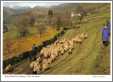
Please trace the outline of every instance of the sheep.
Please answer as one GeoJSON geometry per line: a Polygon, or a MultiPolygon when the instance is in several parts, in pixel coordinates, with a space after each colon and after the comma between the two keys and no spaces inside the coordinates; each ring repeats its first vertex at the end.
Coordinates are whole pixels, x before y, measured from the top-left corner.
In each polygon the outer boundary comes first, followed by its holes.
{"type": "Polygon", "coordinates": [[[85,40],[88,36],[85,32],[84,34],[84,38],[85,40]]]}
{"type": "Polygon", "coordinates": [[[59,44],[53,49],[55,50],[53,50],[55,55],[57,56],[61,55],[61,52],[62,48],[60,44],[59,44]]]}
{"type": "Polygon", "coordinates": [[[56,58],[56,54],[51,54],[51,57],[50,57],[52,60],[53,62],[56,58]]]}
{"type": "Polygon", "coordinates": [[[56,40],[54,44],[55,44],[55,45],[59,43],[59,40],[56,40]]]}
{"type": "Polygon", "coordinates": [[[41,71],[41,67],[39,63],[38,63],[34,65],[33,72],[36,72],[37,73],[41,71]]]}
{"type": "MultiPolygon", "coordinates": [[[[41,56],[37,58],[36,59],[36,60],[31,63],[35,62],[40,63],[42,60],[41,56]]],[[[32,63],[31,66],[32,68],[32,63]]]]}
{"type": "Polygon", "coordinates": [[[59,46],[60,48],[59,44],[52,46],[51,49],[51,54],[54,54],[56,57],[59,56],[59,46]]]}
{"type": "Polygon", "coordinates": [[[43,55],[45,51],[46,48],[42,48],[42,50],[40,52],[41,55],[43,55]]]}
{"type": "Polygon", "coordinates": [[[72,40],[70,40],[69,43],[69,48],[73,48],[73,44],[74,45],[72,40]]]}
{"type": "Polygon", "coordinates": [[[48,63],[49,65],[52,61],[52,59],[50,57],[49,59],[43,58],[41,63],[39,62],[40,60],[40,58],[37,58],[37,60],[32,62],[31,61],[30,68],[34,71],[32,72],[37,73],[41,71],[42,70],[43,71],[47,69],[48,67],[48,63]],[[42,63],[42,67],[41,65],[42,63]]]}
{"type": "Polygon", "coordinates": [[[40,54],[44,56],[42,57],[48,58],[50,56],[49,52],[49,48],[44,48],[42,49],[40,54]]]}
{"type": "Polygon", "coordinates": [[[7,72],[11,72],[15,69],[14,68],[10,63],[9,66],[8,64],[4,70],[7,74],[7,72]]]}
{"type": "Polygon", "coordinates": [[[68,44],[69,46],[68,42],[65,42],[63,46],[64,50],[64,52],[68,50],[68,44]]]}
{"type": "Polygon", "coordinates": [[[34,68],[34,64],[37,62],[33,61],[30,63],[30,68],[33,69],[34,68]]]}
{"type": "Polygon", "coordinates": [[[74,45],[72,40],[70,40],[69,43],[69,51],[68,49],[69,53],[70,55],[72,52],[73,47],[74,49],[74,45]]]}
{"type": "Polygon", "coordinates": [[[42,64],[41,62],[42,66],[41,64],[42,68],[41,71],[44,71],[49,68],[49,62],[48,64],[47,59],[43,59],[42,64]]]}
{"type": "Polygon", "coordinates": [[[62,46],[60,49],[60,54],[63,55],[65,51],[64,50],[62,46]]]}
{"type": "Polygon", "coordinates": [[[47,60],[48,64],[50,64],[54,61],[53,60],[52,58],[48,58],[47,60]]]}
{"type": "Polygon", "coordinates": [[[44,71],[48,69],[49,68],[48,64],[43,63],[42,66],[42,71],[44,71]]]}
{"type": "Polygon", "coordinates": [[[41,60],[41,57],[39,57],[35,60],[38,62],[42,61],[41,60]]]}
{"type": "Polygon", "coordinates": [[[36,60],[37,61],[33,61],[30,63],[30,67],[33,71],[33,73],[37,73],[41,71],[41,67],[40,63],[36,60]]]}
{"type": "Polygon", "coordinates": [[[86,39],[88,37],[86,33],[82,33],[73,38],[69,40],[67,39],[63,39],[55,41],[54,43],[48,46],[43,48],[40,53],[40,57],[37,58],[35,62],[34,60],[30,65],[30,66],[33,70],[34,72],[38,73],[40,71],[44,71],[49,68],[49,64],[51,64],[54,60],[55,62],[55,60],[58,56],[62,55],[67,51],[70,53],[68,54],[72,53],[73,47],[74,49],[74,44],[77,43],[82,43],[83,39],[86,39]]]}
{"type": "Polygon", "coordinates": [[[57,56],[57,50],[56,52],[54,48],[50,48],[50,49],[49,53],[50,51],[49,55],[50,53],[49,60],[51,57],[51,61],[53,61],[57,56]]]}
{"type": "Polygon", "coordinates": [[[82,39],[77,36],[77,38],[76,36],[73,40],[73,42],[78,43],[82,43],[82,39]]]}
{"type": "Polygon", "coordinates": [[[79,37],[82,39],[86,39],[87,38],[87,34],[85,33],[81,33],[79,37]]]}

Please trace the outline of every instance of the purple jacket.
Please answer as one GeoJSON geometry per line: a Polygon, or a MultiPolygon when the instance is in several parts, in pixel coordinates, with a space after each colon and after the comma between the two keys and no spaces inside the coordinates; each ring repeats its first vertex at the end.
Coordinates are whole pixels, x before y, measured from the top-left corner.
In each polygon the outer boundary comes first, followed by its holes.
{"type": "MultiPolygon", "coordinates": [[[[102,40],[105,41],[109,41],[109,29],[107,28],[103,28],[102,31],[102,40]]],[[[105,25],[105,27],[106,27],[106,26],[105,25]]]]}

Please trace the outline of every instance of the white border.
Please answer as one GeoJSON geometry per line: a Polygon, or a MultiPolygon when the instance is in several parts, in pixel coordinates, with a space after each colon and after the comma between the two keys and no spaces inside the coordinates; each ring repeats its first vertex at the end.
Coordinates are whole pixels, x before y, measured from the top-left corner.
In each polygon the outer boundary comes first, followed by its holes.
{"type": "Polygon", "coordinates": [[[41,3],[45,2],[49,2],[50,3],[55,2],[59,2],[62,3],[60,2],[67,3],[112,3],[112,1],[97,1],[99,0],[95,1],[81,1],[77,0],[79,1],[1,1],[4,2],[43,2],[41,3]]]}
{"type": "MultiPolygon", "coordinates": [[[[1,80],[4,81],[112,81],[112,27],[111,30],[111,49],[110,47],[111,55],[111,59],[110,63],[111,67],[110,71],[110,75],[25,75],[23,74],[21,75],[17,74],[19,75],[12,74],[8,75],[10,74],[2,74],[3,71],[2,68],[1,68],[1,80]]],[[[112,1],[21,1],[24,2],[49,2],[49,3],[53,2],[57,2],[72,3],[111,3],[111,28],[112,26],[112,1]]],[[[22,2],[20,1],[1,1],[1,67],[4,65],[3,64],[2,60],[3,56],[3,2],[22,2]]]]}

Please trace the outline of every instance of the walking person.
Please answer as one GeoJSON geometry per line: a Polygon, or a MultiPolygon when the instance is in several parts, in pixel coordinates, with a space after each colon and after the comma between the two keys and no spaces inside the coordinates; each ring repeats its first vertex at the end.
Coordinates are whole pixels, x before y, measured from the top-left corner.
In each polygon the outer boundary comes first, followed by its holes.
{"type": "Polygon", "coordinates": [[[102,32],[102,42],[104,46],[108,46],[109,42],[109,30],[107,24],[103,27],[102,32]]]}

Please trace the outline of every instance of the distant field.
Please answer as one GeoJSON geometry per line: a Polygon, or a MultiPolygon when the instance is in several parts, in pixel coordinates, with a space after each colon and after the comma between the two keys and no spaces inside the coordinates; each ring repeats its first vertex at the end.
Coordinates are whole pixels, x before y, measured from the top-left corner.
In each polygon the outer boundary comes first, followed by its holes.
{"type": "MultiPolygon", "coordinates": [[[[32,49],[33,44],[39,45],[40,44],[44,41],[49,39],[55,36],[58,32],[54,29],[50,27],[49,26],[47,32],[42,35],[41,36],[40,38],[39,34],[32,35],[27,37],[19,38],[14,38],[14,37],[13,35],[12,37],[13,39],[10,40],[7,38],[4,39],[4,53],[3,58],[4,60],[17,56],[22,53],[28,51],[32,49]],[[10,42],[11,44],[9,47],[7,46],[10,42]],[[10,53],[9,51],[10,49],[10,53]]],[[[4,34],[4,37],[10,37],[8,36],[13,34],[12,33],[11,31],[8,35],[8,33],[4,34]]]]}

